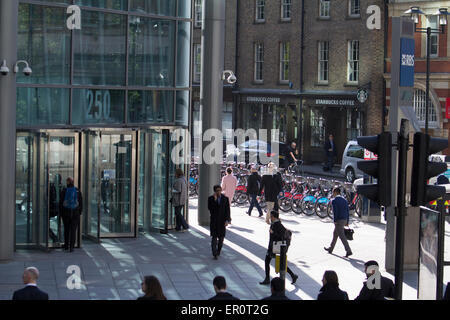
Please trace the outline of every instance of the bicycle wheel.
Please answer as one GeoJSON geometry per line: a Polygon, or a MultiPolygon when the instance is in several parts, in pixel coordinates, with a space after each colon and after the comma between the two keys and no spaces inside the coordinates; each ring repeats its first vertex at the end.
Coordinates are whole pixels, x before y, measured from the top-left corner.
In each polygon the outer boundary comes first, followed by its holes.
{"type": "Polygon", "coordinates": [[[242,205],[249,201],[249,198],[247,194],[241,191],[237,191],[235,194],[234,199],[235,197],[235,201],[238,205],[242,205]]]}
{"type": "Polygon", "coordinates": [[[328,217],[332,219],[332,220],[334,219],[333,214],[332,205],[330,200],[327,207],[327,213],[328,217]]]}
{"type": "Polygon", "coordinates": [[[291,208],[294,213],[298,215],[302,213],[302,208],[301,203],[302,205],[302,199],[296,199],[292,201],[292,205],[291,208]]]}
{"type": "Polygon", "coordinates": [[[315,211],[316,215],[322,219],[326,217],[327,217],[328,202],[329,202],[327,198],[324,198],[328,201],[324,202],[320,201],[322,198],[318,201],[316,202],[315,207],[315,211]]]}
{"type": "Polygon", "coordinates": [[[315,202],[317,201],[306,199],[308,200],[303,200],[301,206],[303,213],[308,216],[311,216],[315,214],[315,202]]]}
{"type": "Polygon", "coordinates": [[[279,198],[278,202],[280,210],[284,212],[289,212],[291,209],[292,205],[291,203],[291,199],[286,197],[282,197],[280,198],[279,198]]]}

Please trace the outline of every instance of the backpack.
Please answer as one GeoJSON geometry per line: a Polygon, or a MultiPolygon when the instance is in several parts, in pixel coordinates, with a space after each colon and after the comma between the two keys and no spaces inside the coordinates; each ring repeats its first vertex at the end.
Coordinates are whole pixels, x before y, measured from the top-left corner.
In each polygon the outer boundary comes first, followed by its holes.
{"type": "Polygon", "coordinates": [[[74,210],[75,209],[79,207],[78,199],[77,195],[78,191],[75,187],[71,187],[66,189],[65,197],[64,199],[63,206],[66,208],[74,210]]]}
{"type": "Polygon", "coordinates": [[[288,230],[290,229],[285,228],[284,237],[283,237],[286,242],[287,246],[290,246],[291,241],[292,237],[292,231],[288,230]]]}

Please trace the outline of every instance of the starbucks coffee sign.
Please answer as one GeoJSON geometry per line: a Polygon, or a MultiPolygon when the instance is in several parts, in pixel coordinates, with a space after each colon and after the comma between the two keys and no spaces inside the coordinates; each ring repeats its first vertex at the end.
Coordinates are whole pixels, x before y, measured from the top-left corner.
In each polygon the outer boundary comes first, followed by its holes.
{"type": "Polygon", "coordinates": [[[345,106],[354,106],[355,104],[355,100],[345,99],[316,99],[315,102],[316,105],[326,105],[345,106]]]}

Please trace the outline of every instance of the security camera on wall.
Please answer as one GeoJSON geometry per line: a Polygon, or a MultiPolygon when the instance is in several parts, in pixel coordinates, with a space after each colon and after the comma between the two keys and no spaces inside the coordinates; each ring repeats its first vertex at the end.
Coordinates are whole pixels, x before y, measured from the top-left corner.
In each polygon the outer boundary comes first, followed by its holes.
{"type": "Polygon", "coordinates": [[[23,60],[18,60],[20,61],[17,61],[14,67],[14,73],[18,73],[19,71],[19,65],[20,63],[24,63],[25,65],[23,72],[25,76],[30,76],[32,73],[32,69],[29,67],[28,62],[27,62],[23,60]]]}
{"type": "Polygon", "coordinates": [[[6,60],[3,60],[2,64],[0,68],[0,73],[4,76],[8,75],[9,71],[9,69],[6,64],[6,60]]]}
{"type": "Polygon", "coordinates": [[[222,80],[226,80],[229,84],[233,84],[236,83],[237,79],[233,71],[229,70],[225,70],[224,72],[223,70],[222,80]]]}

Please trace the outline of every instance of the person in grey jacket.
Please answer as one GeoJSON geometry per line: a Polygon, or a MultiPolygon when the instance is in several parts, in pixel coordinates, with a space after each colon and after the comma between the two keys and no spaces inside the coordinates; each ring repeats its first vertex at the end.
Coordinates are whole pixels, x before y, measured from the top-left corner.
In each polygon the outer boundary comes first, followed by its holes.
{"type": "Polygon", "coordinates": [[[187,183],[182,170],[178,168],[175,174],[176,178],[173,185],[172,196],[171,201],[172,205],[175,209],[176,226],[175,229],[177,231],[185,230],[189,229],[188,225],[182,214],[182,210],[187,200],[187,183]]]}

